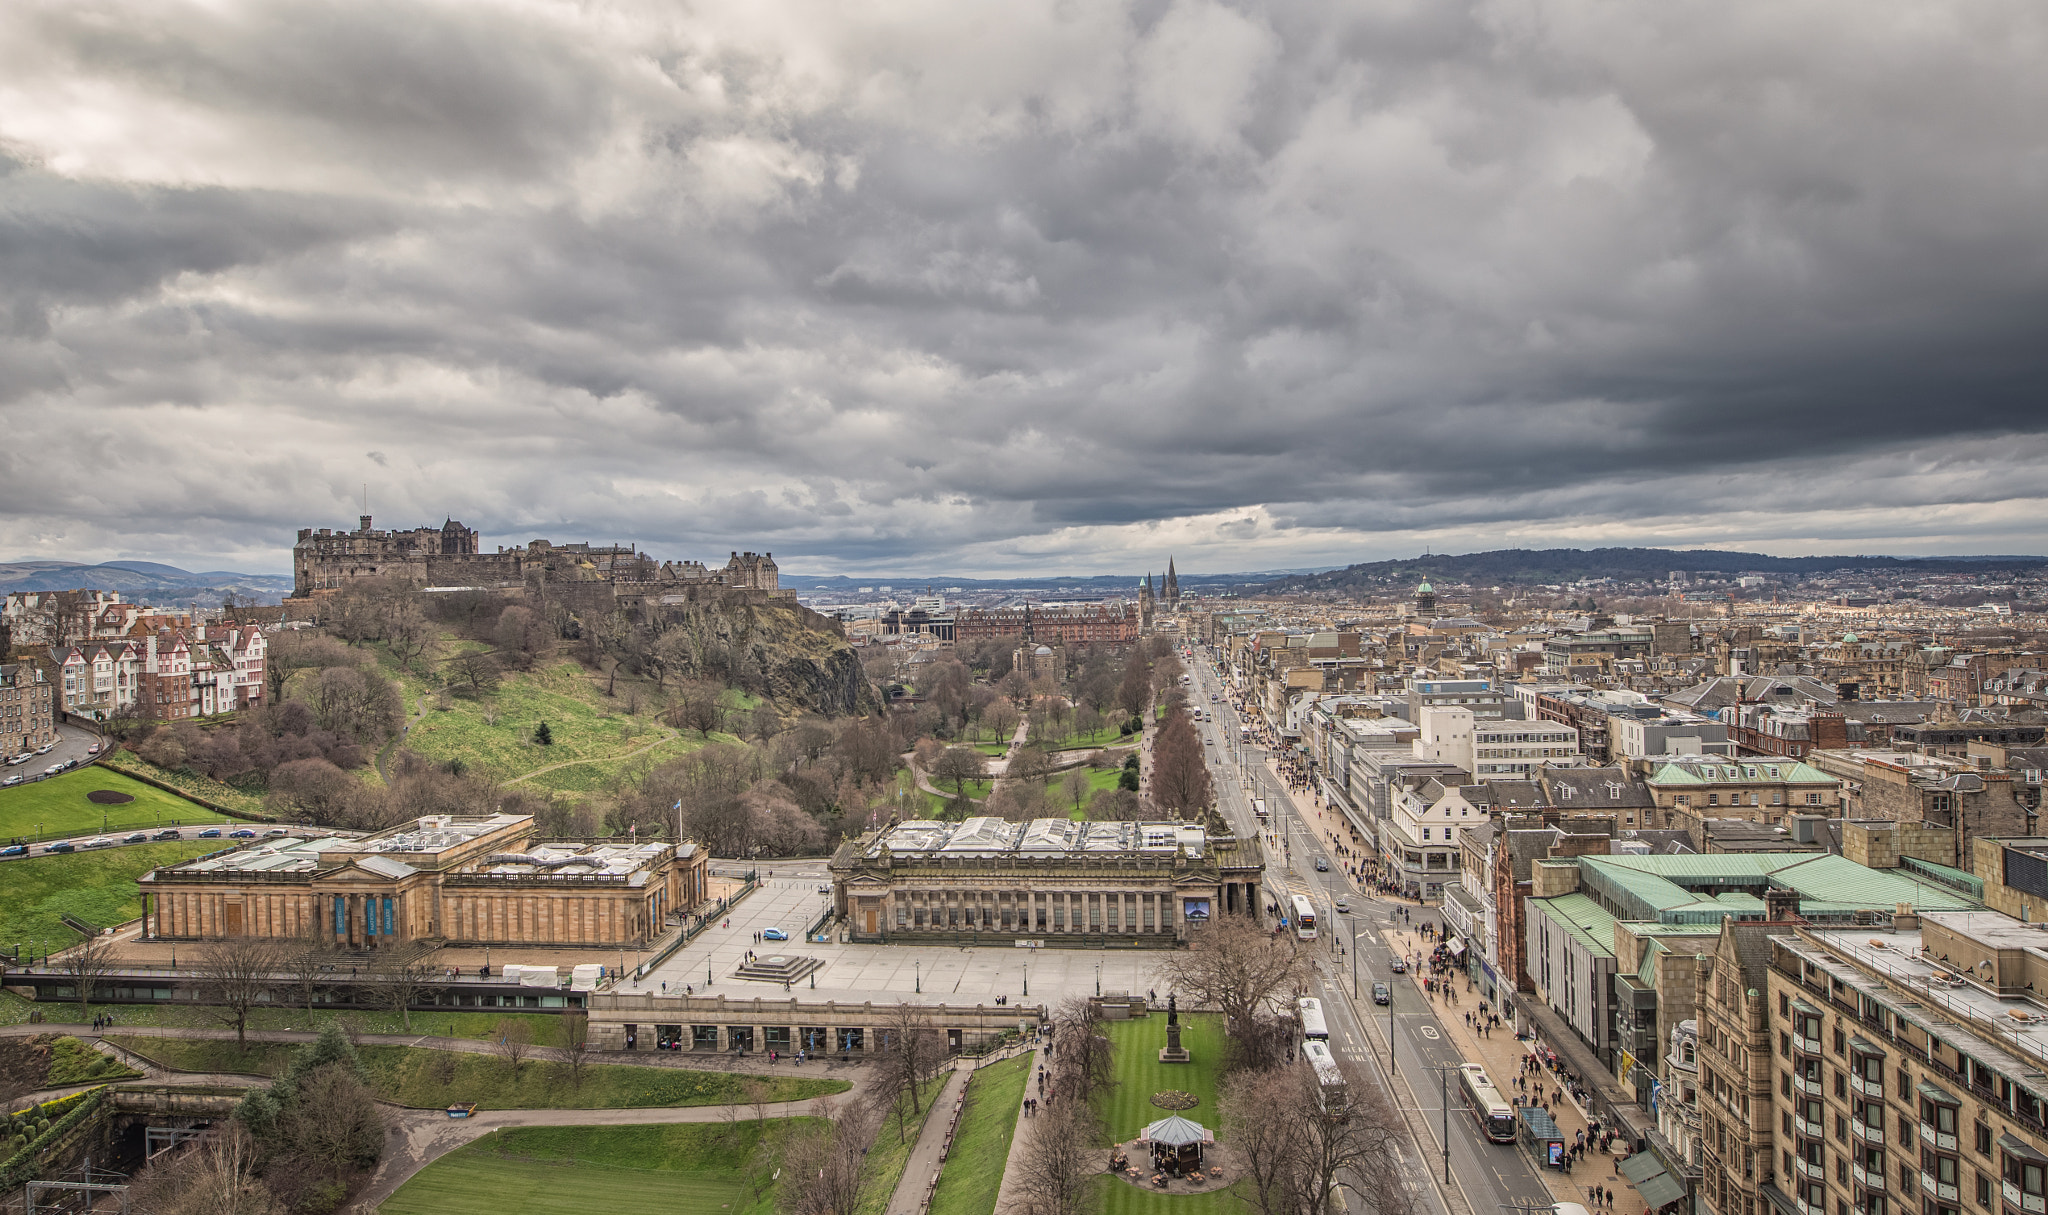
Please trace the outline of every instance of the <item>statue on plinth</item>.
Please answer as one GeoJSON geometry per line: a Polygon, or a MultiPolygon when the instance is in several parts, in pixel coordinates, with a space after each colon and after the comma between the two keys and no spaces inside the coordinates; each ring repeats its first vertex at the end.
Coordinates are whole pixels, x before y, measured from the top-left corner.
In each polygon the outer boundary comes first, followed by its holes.
{"type": "Polygon", "coordinates": [[[1169,992],[1167,1027],[1167,1045],[1159,1051],[1159,1060],[1163,1063],[1188,1063],[1191,1059],[1191,1055],[1181,1044],[1181,1028],[1178,1021],[1176,996],[1169,992]]]}

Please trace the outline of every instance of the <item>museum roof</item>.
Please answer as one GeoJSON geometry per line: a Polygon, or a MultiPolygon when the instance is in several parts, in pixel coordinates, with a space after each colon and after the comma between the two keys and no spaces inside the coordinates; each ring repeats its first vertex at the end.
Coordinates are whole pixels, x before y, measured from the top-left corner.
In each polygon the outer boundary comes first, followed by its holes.
{"type": "Polygon", "coordinates": [[[893,857],[920,856],[951,858],[1023,855],[1107,854],[1115,853],[1172,854],[1177,847],[1196,857],[1204,853],[1209,841],[1202,826],[1180,822],[1079,822],[1061,818],[1040,818],[1019,824],[984,815],[953,823],[931,820],[915,820],[897,824],[867,839],[860,855],[877,859],[885,846],[893,857]]]}

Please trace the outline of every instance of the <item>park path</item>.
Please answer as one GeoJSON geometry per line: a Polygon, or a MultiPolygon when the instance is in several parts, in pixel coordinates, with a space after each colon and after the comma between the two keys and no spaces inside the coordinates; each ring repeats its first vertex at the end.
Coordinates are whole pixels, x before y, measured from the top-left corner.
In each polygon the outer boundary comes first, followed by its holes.
{"type": "Polygon", "coordinates": [[[923,1198],[941,1166],[948,1134],[973,1069],[960,1067],[956,1064],[942,1087],[933,1097],[918,1138],[912,1148],[897,1186],[886,1208],[888,1215],[916,1215],[923,1198]]]}
{"type": "Polygon", "coordinates": [[[375,766],[379,777],[388,783],[388,762],[397,749],[403,745],[413,727],[428,716],[429,710],[427,697],[423,694],[417,698],[417,713],[405,722],[399,734],[376,753],[375,766]]]}
{"type": "MultiPolygon", "coordinates": [[[[1024,1116],[1020,1102],[1020,1111],[996,1199],[993,1215],[1010,1215],[1021,1210],[1025,1204],[1015,1180],[1022,1173],[1022,1162],[1030,1141],[1036,1135],[1037,1119],[1024,1116]]],[[[1034,1062],[1028,1069],[1033,1075],[1028,1077],[1024,1090],[1024,1098],[1028,1099],[1039,1095],[1035,1076],[1039,1069],[1040,1047],[1035,1047],[1029,1053],[1034,1062]]]]}
{"type": "Polygon", "coordinates": [[[538,768],[503,782],[506,786],[514,785],[540,775],[567,767],[595,763],[614,763],[632,759],[682,737],[679,731],[668,730],[659,738],[645,746],[621,755],[564,761],[538,768]]]}

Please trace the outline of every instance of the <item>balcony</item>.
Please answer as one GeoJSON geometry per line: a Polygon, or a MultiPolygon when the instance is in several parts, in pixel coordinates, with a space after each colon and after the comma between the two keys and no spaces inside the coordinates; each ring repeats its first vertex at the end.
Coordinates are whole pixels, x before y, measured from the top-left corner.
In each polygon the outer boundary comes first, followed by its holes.
{"type": "Polygon", "coordinates": [[[2001,1182],[2004,1201],[2011,1210],[2036,1215],[2048,1210],[2048,1202],[2044,1202],[2044,1195],[2026,1194],[2018,1184],[2009,1180],[2005,1180],[2001,1182]]]}
{"type": "Polygon", "coordinates": [[[1920,1176],[1923,1191],[1944,1201],[1954,1202],[1959,1200],[1959,1187],[1954,1184],[1941,1184],[1934,1175],[1923,1171],[1920,1176]]]}
{"type": "Polygon", "coordinates": [[[1881,1193],[1885,1192],[1887,1183],[1886,1176],[1882,1170],[1867,1170],[1852,1162],[1850,1166],[1850,1174],[1854,1183],[1861,1188],[1881,1193]]]}
{"type": "Polygon", "coordinates": [[[1824,1140],[1826,1136],[1822,1124],[1808,1120],[1794,1113],[1793,1120],[1795,1130],[1801,1135],[1808,1138],[1819,1140],[1824,1140]]]}
{"type": "Polygon", "coordinates": [[[1885,1144],[1885,1135],[1882,1126],[1873,1126],[1857,1121],[1851,1121],[1850,1126],[1852,1133],[1857,1140],[1867,1145],[1881,1147],[1885,1144]]]}
{"type": "Polygon", "coordinates": [[[1792,1036],[1792,1043],[1795,1050],[1806,1054],[1819,1055],[1823,1053],[1821,1038],[1795,1033],[1792,1036]]]}
{"type": "Polygon", "coordinates": [[[1957,1151],[1957,1136],[1952,1133],[1939,1133],[1933,1124],[1924,1121],[1920,1124],[1922,1140],[1938,1149],[1949,1151],[1957,1151]]]}
{"type": "Polygon", "coordinates": [[[1810,1079],[1795,1073],[1792,1077],[1792,1083],[1796,1091],[1809,1096],[1820,1098],[1825,1096],[1824,1085],[1820,1079],[1810,1079]]]}
{"type": "Polygon", "coordinates": [[[1852,1073],[1849,1078],[1851,1089],[1862,1096],[1875,1100],[1883,1100],[1883,1085],[1881,1080],[1870,1080],[1852,1073]]]}
{"type": "Polygon", "coordinates": [[[1801,1176],[1818,1181],[1826,1181],[1825,1168],[1820,1164],[1810,1161],[1803,1156],[1794,1156],[1794,1167],[1801,1176]]]}

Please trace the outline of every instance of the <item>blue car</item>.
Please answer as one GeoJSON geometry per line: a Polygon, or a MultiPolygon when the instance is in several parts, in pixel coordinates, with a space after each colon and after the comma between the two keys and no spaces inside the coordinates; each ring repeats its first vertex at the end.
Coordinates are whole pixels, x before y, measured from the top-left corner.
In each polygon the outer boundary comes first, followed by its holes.
{"type": "Polygon", "coordinates": [[[220,829],[216,828],[210,828],[200,831],[197,838],[206,839],[217,839],[222,837],[222,833],[220,829]]]}
{"type": "Polygon", "coordinates": [[[229,838],[256,838],[257,833],[251,829],[244,828],[229,833],[229,838]]]}
{"type": "Polygon", "coordinates": [[[13,857],[20,857],[29,855],[29,849],[27,845],[15,845],[0,850],[0,858],[13,857]]]}
{"type": "Polygon", "coordinates": [[[762,936],[763,941],[787,941],[789,938],[786,932],[778,928],[770,928],[763,931],[762,936]]]}
{"type": "Polygon", "coordinates": [[[75,845],[67,841],[61,841],[48,845],[45,849],[45,854],[68,854],[76,851],[75,845]]]}

